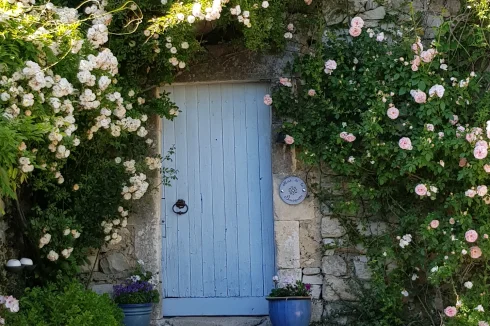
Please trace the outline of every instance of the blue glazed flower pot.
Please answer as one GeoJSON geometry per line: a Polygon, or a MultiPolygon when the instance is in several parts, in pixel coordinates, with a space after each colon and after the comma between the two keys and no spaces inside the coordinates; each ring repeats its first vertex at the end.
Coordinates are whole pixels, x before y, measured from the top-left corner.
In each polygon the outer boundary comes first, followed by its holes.
{"type": "Polygon", "coordinates": [[[119,304],[118,306],[123,310],[124,316],[124,326],[148,326],[150,323],[150,321],[153,305],[152,303],[147,303],[143,304],[119,304]]]}
{"type": "Polygon", "coordinates": [[[311,318],[311,297],[268,297],[269,305],[269,316],[273,326],[308,326],[311,318]]]}

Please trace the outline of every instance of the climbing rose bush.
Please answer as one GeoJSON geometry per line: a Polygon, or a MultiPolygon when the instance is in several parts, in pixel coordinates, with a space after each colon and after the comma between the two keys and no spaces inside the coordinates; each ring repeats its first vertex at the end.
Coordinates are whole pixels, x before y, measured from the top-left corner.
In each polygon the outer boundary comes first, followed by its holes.
{"type": "Polygon", "coordinates": [[[404,325],[409,311],[415,311],[421,324],[470,325],[487,325],[490,321],[490,298],[488,292],[490,245],[490,196],[488,192],[490,165],[488,150],[490,127],[488,76],[486,72],[468,69],[463,61],[460,66],[453,60],[466,50],[451,43],[448,21],[442,25],[433,42],[422,42],[413,29],[378,30],[365,27],[361,18],[355,17],[341,33],[328,35],[328,40],[309,54],[299,57],[272,93],[263,99],[285,121],[281,131],[293,137],[288,143],[294,146],[306,163],[319,165],[322,174],[338,180],[338,189],[324,189],[322,179],[315,185],[319,199],[332,207],[336,217],[340,219],[352,243],[366,248],[373,276],[371,291],[378,294],[375,299],[382,314],[377,314],[377,322],[384,321],[383,325],[404,325]],[[383,231],[371,235],[372,226],[383,231]]]}

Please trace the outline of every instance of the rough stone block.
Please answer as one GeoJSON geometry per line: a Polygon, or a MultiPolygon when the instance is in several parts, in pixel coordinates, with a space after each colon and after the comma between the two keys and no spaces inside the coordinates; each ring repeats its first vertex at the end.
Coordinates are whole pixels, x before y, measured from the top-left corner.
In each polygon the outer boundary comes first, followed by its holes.
{"type": "Polygon", "coordinates": [[[337,238],[342,236],[345,234],[345,230],[338,219],[327,216],[322,218],[321,229],[321,233],[322,237],[327,238],[337,238]]]}
{"type": "Polygon", "coordinates": [[[367,263],[369,261],[368,260],[367,256],[362,255],[360,256],[356,256],[353,261],[355,269],[356,276],[360,279],[364,280],[368,280],[371,279],[372,274],[367,263]]]}
{"type": "Polygon", "coordinates": [[[322,262],[322,272],[327,275],[342,276],[346,275],[347,273],[347,265],[344,259],[341,257],[337,255],[334,255],[330,256],[324,256],[322,262]]]}
{"type": "Polygon", "coordinates": [[[315,275],[320,273],[320,268],[303,268],[303,275],[315,275]]]}
{"type": "Polygon", "coordinates": [[[355,301],[356,297],[351,293],[351,289],[347,279],[339,278],[335,276],[327,275],[325,277],[322,292],[322,296],[325,301],[336,301],[340,300],[351,301],[355,301]]]}
{"type": "Polygon", "coordinates": [[[279,284],[279,286],[283,286],[289,283],[294,283],[298,280],[302,280],[301,279],[302,276],[301,269],[297,268],[299,269],[282,269],[278,270],[279,284]]]}
{"type": "MultiPolygon", "coordinates": [[[[272,165],[272,170],[274,174],[279,173],[287,174],[292,173],[296,170],[296,164],[295,151],[288,146],[273,143],[272,148],[272,158],[273,156],[272,165]]],[[[273,138],[277,136],[276,134],[273,134],[273,138]]]]}
{"type": "Polygon", "coordinates": [[[357,227],[357,228],[361,235],[366,236],[378,236],[384,234],[388,230],[388,226],[385,222],[377,221],[373,221],[375,222],[363,223],[359,223],[357,227]]]}
{"type": "Polygon", "coordinates": [[[97,258],[97,256],[88,256],[86,257],[88,261],[88,262],[80,266],[80,272],[83,273],[88,273],[92,271],[92,268],[94,268],[94,272],[98,272],[99,270],[98,262],[96,265],[95,263],[97,258]],[[95,266],[93,265],[95,264],[95,266]]]}
{"type": "Polygon", "coordinates": [[[313,299],[320,299],[321,297],[322,285],[312,285],[311,288],[311,295],[313,299]]]}
{"type": "Polygon", "coordinates": [[[273,189],[274,216],[275,220],[293,221],[306,220],[312,220],[315,216],[315,200],[313,196],[310,196],[301,203],[297,205],[289,205],[282,201],[281,197],[280,199],[279,189],[281,182],[289,175],[273,175],[273,183],[274,191],[273,189]]]}
{"type": "Polygon", "coordinates": [[[300,253],[301,267],[320,267],[321,263],[322,253],[322,244],[321,229],[321,219],[319,216],[314,219],[309,221],[300,221],[300,253]]]}
{"type": "Polygon", "coordinates": [[[303,283],[308,284],[316,285],[323,284],[323,279],[322,275],[304,275],[303,278],[303,283]]]}
{"type": "Polygon", "coordinates": [[[426,38],[431,39],[435,37],[435,33],[437,29],[443,22],[443,18],[439,15],[427,15],[426,22],[426,26],[424,38],[426,38]]]}
{"type": "Polygon", "coordinates": [[[275,228],[276,252],[276,256],[277,264],[278,268],[299,268],[300,266],[299,232],[299,221],[275,221],[275,228]]]}
{"type": "Polygon", "coordinates": [[[384,19],[385,15],[386,15],[386,11],[384,6],[380,6],[376,8],[375,9],[366,11],[360,14],[359,16],[364,20],[380,20],[384,19]]]}
{"type": "Polygon", "coordinates": [[[322,319],[323,311],[323,302],[320,300],[314,300],[312,301],[311,318],[310,322],[317,322],[321,320],[322,319]]]}
{"type": "Polygon", "coordinates": [[[106,255],[101,259],[100,263],[100,267],[103,272],[107,274],[119,273],[130,269],[129,263],[126,257],[121,253],[117,252],[113,252],[106,255]]]}

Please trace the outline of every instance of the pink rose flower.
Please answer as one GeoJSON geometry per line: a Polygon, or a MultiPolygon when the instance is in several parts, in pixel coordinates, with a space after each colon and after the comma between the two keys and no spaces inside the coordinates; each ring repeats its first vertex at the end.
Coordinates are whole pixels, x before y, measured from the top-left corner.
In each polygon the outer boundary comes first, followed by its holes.
{"type": "Polygon", "coordinates": [[[484,239],[488,239],[489,238],[488,234],[485,234],[483,235],[484,239]]]}
{"type": "Polygon", "coordinates": [[[477,194],[482,197],[486,195],[488,191],[488,189],[486,185],[482,185],[477,187],[477,194]]]}
{"type": "Polygon", "coordinates": [[[433,132],[434,130],[434,125],[432,124],[426,124],[426,129],[429,131],[433,132]]]}
{"type": "Polygon", "coordinates": [[[478,239],[478,233],[474,230],[468,230],[465,234],[465,238],[467,242],[473,243],[474,242],[478,239]]]}
{"type": "Polygon", "coordinates": [[[430,223],[430,227],[434,229],[436,229],[439,225],[439,221],[437,220],[432,220],[430,223]]]}
{"type": "Polygon", "coordinates": [[[413,148],[411,141],[408,137],[404,137],[399,140],[399,146],[401,149],[408,150],[412,150],[413,148]]]}
{"type": "Polygon", "coordinates": [[[290,145],[294,143],[294,138],[291,136],[290,135],[286,135],[284,141],[286,144],[290,145]]]}
{"type": "Polygon", "coordinates": [[[416,103],[423,104],[421,103],[426,103],[427,97],[426,93],[420,90],[411,90],[410,93],[414,99],[416,103]]]}
{"type": "Polygon", "coordinates": [[[482,159],[486,158],[486,157],[488,153],[486,148],[482,146],[476,146],[474,150],[474,157],[477,159],[482,159]]]}
{"type": "Polygon", "coordinates": [[[478,246],[474,246],[470,248],[470,254],[471,258],[476,259],[481,257],[482,253],[481,249],[478,246]]]}
{"type": "Polygon", "coordinates": [[[392,107],[387,110],[387,116],[391,119],[397,119],[397,118],[399,115],[399,111],[396,107],[392,107]]]}
{"type": "Polygon", "coordinates": [[[415,72],[419,70],[417,69],[419,69],[417,65],[412,64],[411,68],[413,72],[414,71],[415,72]]]}
{"type": "Polygon", "coordinates": [[[351,21],[351,27],[354,27],[363,28],[364,24],[364,22],[362,18],[358,17],[354,17],[351,21]]]}
{"type": "Polygon", "coordinates": [[[345,140],[345,139],[348,134],[347,132],[341,132],[339,136],[340,138],[345,140]]]}
{"type": "Polygon", "coordinates": [[[460,118],[456,115],[453,115],[453,118],[448,121],[453,125],[456,125],[459,119],[460,118]]]}
{"type": "Polygon", "coordinates": [[[362,29],[358,27],[352,26],[349,30],[349,34],[353,37],[357,37],[361,34],[362,30],[362,29]]]}
{"type": "Polygon", "coordinates": [[[441,85],[433,85],[429,90],[429,96],[432,97],[435,95],[437,95],[437,97],[442,98],[444,94],[445,90],[445,88],[441,85]]]}
{"type": "Polygon", "coordinates": [[[426,51],[422,51],[420,54],[420,56],[423,62],[429,63],[430,62],[433,60],[436,54],[436,53],[435,49],[430,49],[426,51]]]}
{"type": "Polygon", "coordinates": [[[415,54],[417,54],[421,51],[423,50],[423,46],[421,42],[420,43],[420,39],[418,39],[416,43],[412,44],[412,49],[415,54]]]}
{"type": "Polygon", "coordinates": [[[472,189],[470,189],[465,192],[465,196],[470,197],[468,198],[472,198],[476,195],[476,191],[472,189]]]}
{"type": "Polygon", "coordinates": [[[427,187],[423,184],[418,184],[415,188],[415,193],[420,196],[425,196],[427,193],[427,187]]]}
{"type": "Polygon", "coordinates": [[[264,104],[268,105],[268,106],[272,105],[273,101],[272,102],[272,97],[268,94],[267,93],[264,97],[264,104]]]}
{"type": "Polygon", "coordinates": [[[485,172],[490,173],[490,165],[489,164],[485,164],[483,167],[485,171],[485,172]]]}
{"type": "Polygon", "coordinates": [[[455,224],[455,219],[454,218],[450,218],[449,221],[450,224],[453,225],[455,224]]]}
{"type": "Polygon", "coordinates": [[[449,306],[444,309],[444,314],[445,312],[446,316],[450,317],[454,317],[457,313],[457,311],[456,307],[452,306],[449,306]]]}
{"type": "Polygon", "coordinates": [[[412,65],[419,66],[421,62],[420,56],[416,55],[415,55],[413,60],[411,62],[412,65]]]}
{"type": "Polygon", "coordinates": [[[287,25],[287,26],[288,31],[292,31],[290,32],[294,31],[294,25],[291,23],[287,25]]]}
{"type": "Polygon", "coordinates": [[[488,143],[484,140],[480,140],[476,142],[475,146],[482,146],[488,149],[488,143]]]}
{"type": "Polygon", "coordinates": [[[476,139],[476,135],[473,133],[467,133],[465,137],[466,140],[471,143],[472,141],[473,143],[476,139]]]}
{"type": "Polygon", "coordinates": [[[478,324],[478,326],[490,326],[488,322],[483,321],[479,321],[478,324]]]}
{"type": "Polygon", "coordinates": [[[459,167],[463,167],[466,166],[467,162],[466,158],[460,158],[459,165],[459,167]]]}
{"type": "Polygon", "coordinates": [[[353,134],[349,133],[344,139],[345,140],[348,142],[352,142],[356,140],[356,138],[353,134]]]}
{"type": "Polygon", "coordinates": [[[312,1],[313,0],[304,0],[306,4],[307,5],[311,5],[312,1]]]}
{"type": "Polygon", "coordinates": [[[331,74],[337,67],[337,63],[333,60],[327,60],[325,63],[325,67],[324,72],[327,74],[331,74]]]}
{"type": "Polygon", "coordinates": [[[280,78],[280,80],[279,80],[281,84],[285,86],[290,87],[292,86],[291,79],[287,78],[280,78]]]}
{"type": "Polygon", "coordinates": [[[316,95],[316,91],[314,89],[310,89],[309,91],[308,89],[308,95],[311,96],[315,96],[316,95]]]}

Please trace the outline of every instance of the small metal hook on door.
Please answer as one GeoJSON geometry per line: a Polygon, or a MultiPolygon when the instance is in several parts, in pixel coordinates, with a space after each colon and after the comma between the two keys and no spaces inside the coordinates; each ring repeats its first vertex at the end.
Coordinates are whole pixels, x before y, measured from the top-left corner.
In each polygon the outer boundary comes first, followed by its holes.
{"type": "Polygon", "coordinates": [[[187,213],[188,211],[188,207],[184,199],[178,199],[176,203],[174,204],[172,208],[173,212],[179,215],[182,215],[187,213]]]}

